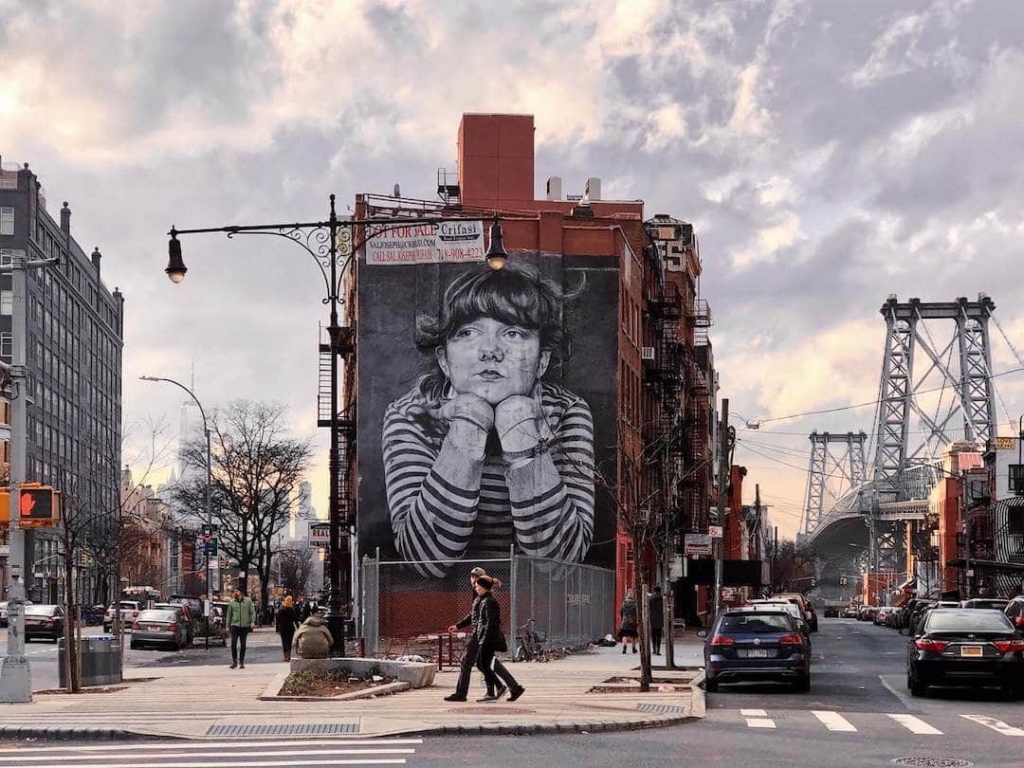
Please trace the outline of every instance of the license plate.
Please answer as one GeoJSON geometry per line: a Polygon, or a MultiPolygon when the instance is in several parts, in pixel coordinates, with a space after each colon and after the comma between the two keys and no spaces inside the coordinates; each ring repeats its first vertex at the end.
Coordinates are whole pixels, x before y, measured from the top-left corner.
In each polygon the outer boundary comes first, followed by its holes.
{"type": "Polygon", "coordinates": [[[39,623],[38,621],[29,619],[25,621],[26,626],[27,625],[35,625],[39,623]]]}
{"type": "Polygon", "coordinates": [[[162,627],[158,625],[151,625],[148,627],[149,631],[159,632],[160,631],[164,631],[162,627]]]}
{"type": "Polygon", "coordinates": [[[767,658],[768,654],[767,650],[763,649],[749,649],[746,654],[747,658],[767,658]]]}
{"type": "Polygon", "coordinates": [[[961,656],[966,657],[979,657],[983,656],[983,648],[980,646],[963,646],[961,649],[961,656]]]}

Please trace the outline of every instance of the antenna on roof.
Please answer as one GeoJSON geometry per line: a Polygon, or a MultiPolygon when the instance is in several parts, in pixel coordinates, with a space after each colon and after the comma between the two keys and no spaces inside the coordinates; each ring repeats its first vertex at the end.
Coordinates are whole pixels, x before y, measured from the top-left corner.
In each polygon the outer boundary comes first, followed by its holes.
{"type": "Polygon", "coordinates": [[[393,192],[393,197],[398,198],[402,197],[401,196],[400,187],[399,183],[395,183],[394,185],[393,192]]]}

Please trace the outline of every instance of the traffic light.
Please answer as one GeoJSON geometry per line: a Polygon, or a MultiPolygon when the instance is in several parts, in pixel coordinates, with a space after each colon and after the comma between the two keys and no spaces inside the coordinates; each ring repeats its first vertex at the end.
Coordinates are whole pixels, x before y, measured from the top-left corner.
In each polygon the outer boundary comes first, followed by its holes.
{"type": "MultiPolygon", "coordinates": [[[[55,524],[59,517],[59,494],[50,486],[43,486],[38,483],[24,483],[20,486],[18,504],[20,525],[27,527],[45,527],[55,524]]],[[[10,488],[1,488],[0,493],[0,523],[10,523],[10,488]]]]}

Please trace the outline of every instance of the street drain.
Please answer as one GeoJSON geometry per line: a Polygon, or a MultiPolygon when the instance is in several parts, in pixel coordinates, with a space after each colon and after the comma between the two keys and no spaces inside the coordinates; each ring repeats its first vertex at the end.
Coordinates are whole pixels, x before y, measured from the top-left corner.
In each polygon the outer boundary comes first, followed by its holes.
{"type": "Polygon", "coordinates": [[[358,722],[336,722],[330,723],[281,724],[211,725],[207,732],[206,736],[235,738],[242,737],[267,737],[271,736],[288,737],[313,736],[326,736],[344,734],[358,734],[360,729],[358,722]]]}
{"type": "Polygon", "coordinates": [[[970,761],[961,759],[934,757],[905,757],[893,759],[893,764],[904,766],[912,766],[924,768],[964,768],[975,765],[970,761]]]}

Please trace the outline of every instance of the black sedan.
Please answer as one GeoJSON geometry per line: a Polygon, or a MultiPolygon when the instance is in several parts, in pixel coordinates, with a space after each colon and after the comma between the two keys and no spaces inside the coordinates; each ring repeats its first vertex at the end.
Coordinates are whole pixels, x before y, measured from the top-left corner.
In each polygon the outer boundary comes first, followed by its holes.
{"type": "Polygon", "coordinates": [[[936,608],[925,613],[917,632],[908,645],[907,685],[913,696],[925,696],[929,686],[997,686],[1012,693],[1020,693],[1024,682],[1024,638],[1001,612],[993,610],[936,608]]]}
{"type": "Polygon", "coordinates": [[[56,643],[58,639],[64,636],[64,612],[59,605],[26,605],[25,610],[25,641],[39,638],[49,639],[56,643]]]}
{"type": "Polygon", "coordinates": [[[739,608],[722,613],[713,625],[710,632],[703,630],[697,635],[705,638],[704,653],[706,675],[704,688],[711,693],[718,690],[719,684],[746,681],[792,681],[798,691],[807,692],[810,688],[810,642],[791,615],[784,610],[772,611],[739,608]]]}

